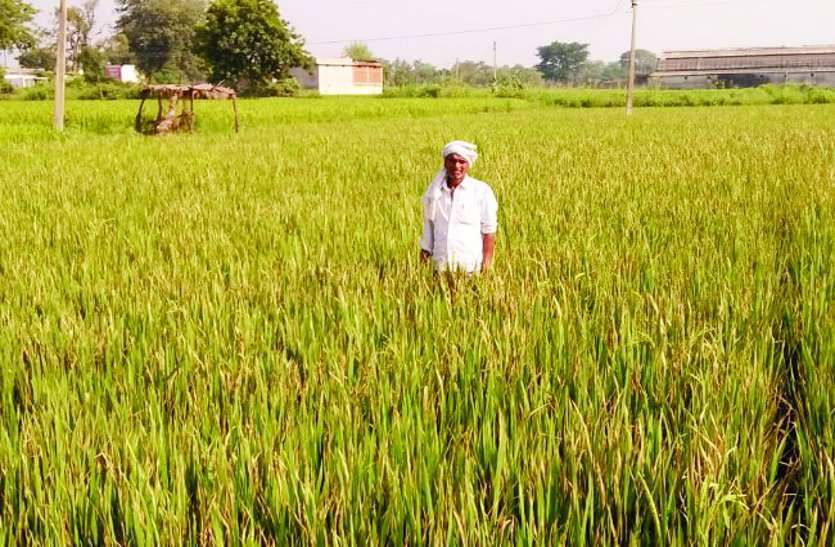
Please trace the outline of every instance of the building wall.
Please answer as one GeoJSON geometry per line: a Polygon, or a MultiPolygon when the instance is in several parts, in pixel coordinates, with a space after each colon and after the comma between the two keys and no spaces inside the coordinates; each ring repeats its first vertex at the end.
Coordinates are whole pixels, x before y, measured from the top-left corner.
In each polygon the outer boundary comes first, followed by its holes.
{"type": "Polygon", "coordinates": [[[13,73],[4,75],[4,80],[14,87],[17,88],[27,88],[35,86],[40,82],[46,82],[47,78],[34,76],[25,74],[18,74],[13,73]]]}
{"type": "Polygon", "coordinates": [[[823,86],[835,86],[835,72],[811,73],[813,72],[775,73],[741,73],[713,74],[709,73],[684,75],[665,75],[652,78],[653,83],[659,84],[663,87],[671,89],[700,89],[721,87],[726,88],[733,88],[754,87],[766,84],[778,84],[793,83],[823,86]]]}
{"type": "Polygon", "coordinates": [[[750,87],[767,84],[802,83],[813,85],[830,86],[835,85],[835,45],[794,47],[683,51],[672,51],[664,52],[658,62],[657,70],[652,76],[652,82],[671,88],[688,89],[711,87],[750,87]]]}
{"type": "Polygon", "coordinates": [[[383,93],[383,75],[381,66],[369,63],[353,63],[349,61],[337,63],[320,63],[310,71],[298,68],[292,69],[291,73],[303,88],[310,89],[316,89],[321,95],[377,95],[383,93]]]}
{"type": "Polygon", "coordinates": [[[319,85],[318,78],[318,70],[315,68],[308,70],[301,68],[292,68],[290,71],[290,75],[296,79],[301,87],[305,89],[318,89],[319,85]]]}

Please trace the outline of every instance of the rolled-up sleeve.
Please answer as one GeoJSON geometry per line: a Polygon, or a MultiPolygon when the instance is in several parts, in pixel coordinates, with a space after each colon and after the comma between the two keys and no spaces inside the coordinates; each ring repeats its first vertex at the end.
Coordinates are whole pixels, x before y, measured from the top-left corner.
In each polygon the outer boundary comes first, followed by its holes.
{"type": "Polygon", "coordinates": [[[492,234],[497,232],[498,226],[498,203],[494,193],[488,186],[484,192],[482,203],[481,220],[481,234],[492,234]]]}

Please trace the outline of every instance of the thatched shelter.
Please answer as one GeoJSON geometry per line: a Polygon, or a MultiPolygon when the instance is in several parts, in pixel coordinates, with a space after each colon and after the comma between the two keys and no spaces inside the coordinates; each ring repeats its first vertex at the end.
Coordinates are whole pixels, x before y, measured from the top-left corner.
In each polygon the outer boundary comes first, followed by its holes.
{"type": "Polygon", "coordinates": [[[192,131],[194,127],[194,99],[231,100],[235,118],[234,123],[235,131],[239,131],[239,120],[236,100],[237,96],[235,89],[209,84],[181,85],[173,84],[171,85],[149,85],[143,88],[140,96],[141,101],[135,121],[135,127],[138,132],[149,134],[160,134],[178,131],[192,131]],[[157,98],[158,111],[155,119],[143,119],[143,111],[146,100],[157,98]],[[167,100],[167,106],[163,106],[163,100],[167,100]],[[179,114],[178,105],[181,105],[179,114]]]}

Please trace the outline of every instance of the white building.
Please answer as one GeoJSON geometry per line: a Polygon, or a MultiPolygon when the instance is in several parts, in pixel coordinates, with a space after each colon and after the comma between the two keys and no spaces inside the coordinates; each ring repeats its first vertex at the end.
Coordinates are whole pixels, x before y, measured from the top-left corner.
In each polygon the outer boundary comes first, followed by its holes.
{"type": "Polygon", "coordinates": [[[349,58],[329,59],[319,59],[315,60],[314,66],[309,70],[301,68],[290,69],[292,74],[303,88],[316,90],[323,95],[378,95],[383,93],[383,68],[380,63],[373,61],[356,61],[349,58]]]}
{"type": "Polygon", "coordinates": [[[131,83],[139,83],[140,79],[137,71],[135,65],[129,64],[123,65],[107,65],[105,68],[105,75],[109,78],[122,82],[131,83]]]}
{"type": "Polygon", "coordinates": [[[26,88],[34,86],[40,82],[44,82],[48,80],[47,77],[37,76],[38,71],[27,69],[17,68],[19,69],[8,69],[9,71],[4,76],[4,80],[14,87],[17,88],[26,88]]]}

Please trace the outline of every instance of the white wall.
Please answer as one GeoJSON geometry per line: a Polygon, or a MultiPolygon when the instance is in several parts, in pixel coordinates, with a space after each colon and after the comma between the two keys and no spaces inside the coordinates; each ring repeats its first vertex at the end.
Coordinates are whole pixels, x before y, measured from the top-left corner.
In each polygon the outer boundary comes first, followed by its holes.
{"type": "Polygon", "coordinates": [[[354,85],[354,67],[349,64],[321,64],[313,68],[312,72],[299,68],[291,69],[290,73],[304,89],[316,89],[322,95],[377,95],[382,94],[383,90],[382,84],[377,85],[369,84],[354,85]]]}

